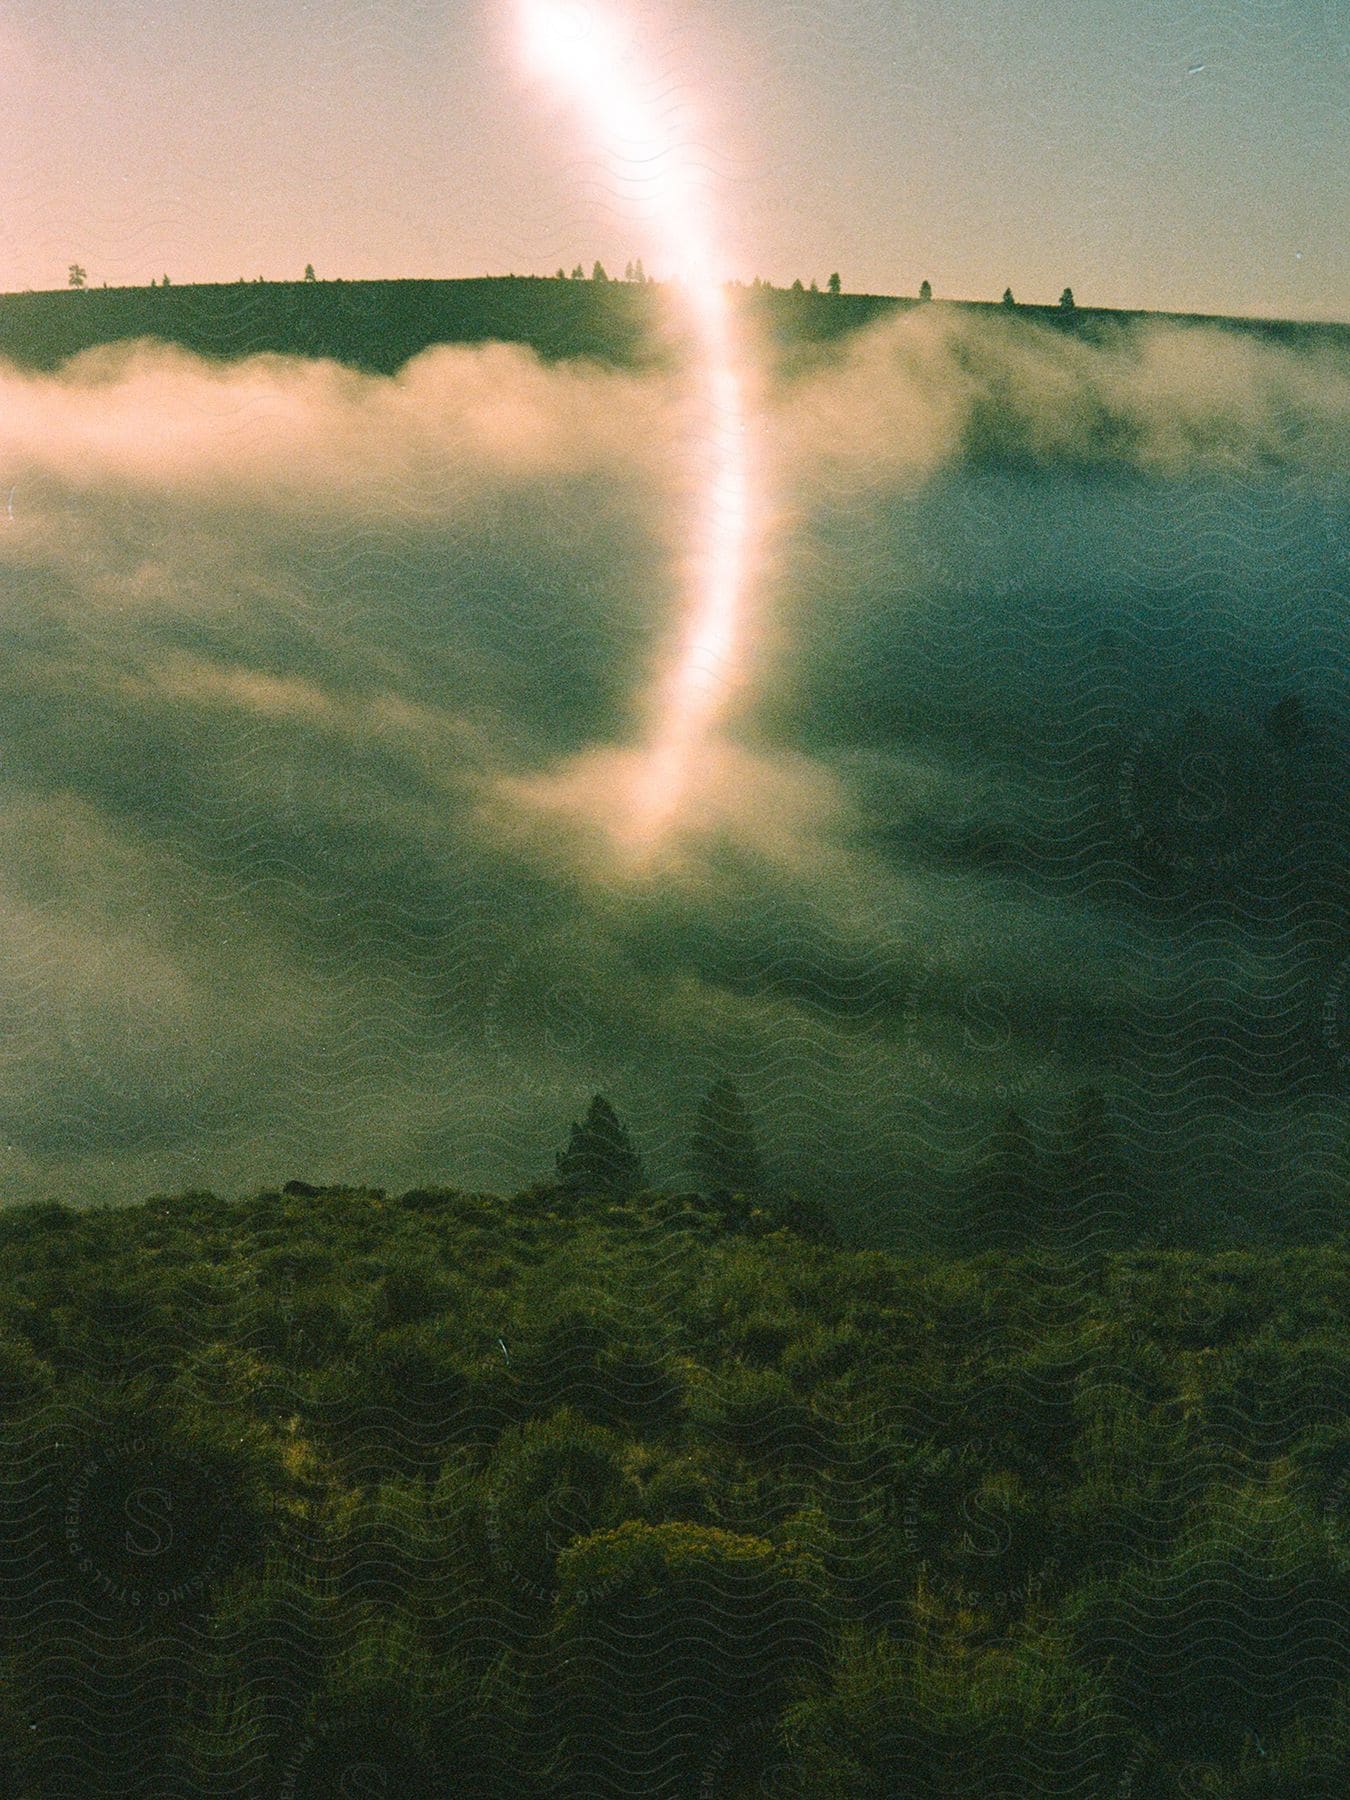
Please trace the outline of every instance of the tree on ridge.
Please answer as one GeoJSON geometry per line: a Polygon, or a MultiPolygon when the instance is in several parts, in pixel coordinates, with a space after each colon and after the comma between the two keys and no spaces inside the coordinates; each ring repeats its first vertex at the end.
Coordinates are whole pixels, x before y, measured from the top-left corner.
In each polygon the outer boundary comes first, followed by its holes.
{"type": "Polygon", "coordinates": [[[749,1194],[763,1189],[764,1172],[747,1109],[736,1083],[724,1076],[713,1083],[699,1105],[692,1147],[694,1169],[707,1190],[749,1194]]]}
{"type": "Polygon", "coordinates": [[[572,1124],[567,1145],[556,1157],[557,1184],[570,1194],[632,1194],[642,1185],[643,1173],[640,1157],[612,1106],[602,1095],[594,1095],[584,1120],[572,1124]]]}

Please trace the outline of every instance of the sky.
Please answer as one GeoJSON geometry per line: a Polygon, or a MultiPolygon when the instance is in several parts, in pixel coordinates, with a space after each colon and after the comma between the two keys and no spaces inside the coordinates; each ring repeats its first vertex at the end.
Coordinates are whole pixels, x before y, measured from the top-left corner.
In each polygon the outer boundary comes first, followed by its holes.
{"type": "MultiPolygon", "coordinates": [[[[1308,318],[1350,317],[1345,191],[1348,16],[1341,0],[816,0],[614,0],[708,171],[728,278],[820,281],[837,268],[848,290],[912,294],[926,277],[939,296],[1055,301],[1067,283],[1083,304],[1308,318]]],[[[667,272],[574,120],[522,78],[512,0],[390,0],[5,0],[0,17],[0,290],[60,286],[73,259],[99,284],[298,277],[308,262],[323,276],[374,277],[539,273],[644,255],[656,275],[667,272]]]]}

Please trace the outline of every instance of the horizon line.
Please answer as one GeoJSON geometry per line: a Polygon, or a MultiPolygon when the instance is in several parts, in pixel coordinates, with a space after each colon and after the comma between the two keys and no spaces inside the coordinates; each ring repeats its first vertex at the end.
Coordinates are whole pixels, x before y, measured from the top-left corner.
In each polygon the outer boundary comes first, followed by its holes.
{"type": "MultiPolygon", "coordinates": [[[[599,282],[591,275],[507,271],[474,275],[323,276],[307,277],[255,275],[213,280],[179,281],[154,277],[149,281],[0,289],[0,299],[71,296],[210,288],[230,289],[260,286],[300,287],[452,286],[517,281],[560,283],[568,286],[671,289],[680,285],[679,277],[648,277],[641,283],[620,275],[607,275],[599,282]]],[[[1002,299],[957,295],[922,295],[842,288],[839,293],[772,282],[762,278],[726,277],[721,286],[747,293],[766,292],[828,303],[863,300],[908,306],[945,305],[1060,314],[1063,309],[1059,300],[1016,299],[1009,308],[1002,299]]],[[[1073,313],[1304,326],[1350,328],[1350,316],[1291,317],[1272,313],[1231,313],[1165,309],[1158,306],[1103,304],[1074,300],[1073,313]]]]}

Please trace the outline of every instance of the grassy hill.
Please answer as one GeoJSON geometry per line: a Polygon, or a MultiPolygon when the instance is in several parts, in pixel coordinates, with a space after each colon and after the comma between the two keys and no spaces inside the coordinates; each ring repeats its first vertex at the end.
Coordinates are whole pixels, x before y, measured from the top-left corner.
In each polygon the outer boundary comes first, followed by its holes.
{"type": "Polygon", "coordinates": [[[742,1796],[1342,1794],[1350,1781],[1350,1448],[1346,1246],[1205,1255],[1158,1251],[1073,1260],[908,1258],[839,1249],[737,1199],[531,1190],[511,1201],[441,1190],[387,1193],[294,1184],[236,1203],[196,1193],[98,1213],[25,1206],[0,1214],[0,1791],[9,1796],[406,1794],[742,1796]]]}
{"type": "MultiPolygon", "coordinates": [[[[331,359],[371,372],[392,373],[430,344],[496,340],[530,345],[546,358],[592,357],[620,364],[652,360],[666,354],[655,328],[671,296],[664,287],[526,277],[460,280],[258,283],[0,294],[0,355],[25,368],[50,370],[92,346],[151,336],[224,359],[267,351],[331,359]]],[[[890,296],[809,294],[777,289],[741,289],[740,302],[769,338],[783,348],[829,342],[882,316],[920,303],[890,296]]],[[[1201,320],[1196,315],[1160,315],[1082,308],[1067,322],[1056,307],[1022,307],[1017,315],[1096,336],[1149,317],[1210,324],[1287,343],[1333,342],[1350,347],[1350,327],[1277,321],[1201,320]]],[[[979,302],[935,302],[977,312],[1002,310],[979,302]]]]}

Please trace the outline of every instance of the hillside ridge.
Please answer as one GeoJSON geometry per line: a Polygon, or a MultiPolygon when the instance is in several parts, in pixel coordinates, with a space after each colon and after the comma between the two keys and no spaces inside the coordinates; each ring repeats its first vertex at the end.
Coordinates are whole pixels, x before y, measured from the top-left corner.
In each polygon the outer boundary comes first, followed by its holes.
{"type": "MultiPolygon", "coordinates": [[[[526,344],[548,360],[586,357],[625,365],[660,362],[669,353],[660,313],[671,305],[673,290],[666,284],[508,276],[453,279],[270,281],[26,291],[0,295],[0,356],[26,369],[52,370],[86,349],[149,337],[223,360],[268,353],[331,359],[371,373],[393,374],[418,353],[436,344],[502,342],[526,344]]],[[[1070,328],[1092,339],[1149,321],[1216,328],[1293,346],[1324,343],[1350,348],[1350,325],[1079,307],[1069,314],[1056,305],[1019,305],[1010,312],[997,302],[801,292],[768,287],[736,287],[737,300],[770,343],[785,351],[834,341],[886,315],[928,305],[1070,328]]]]}

